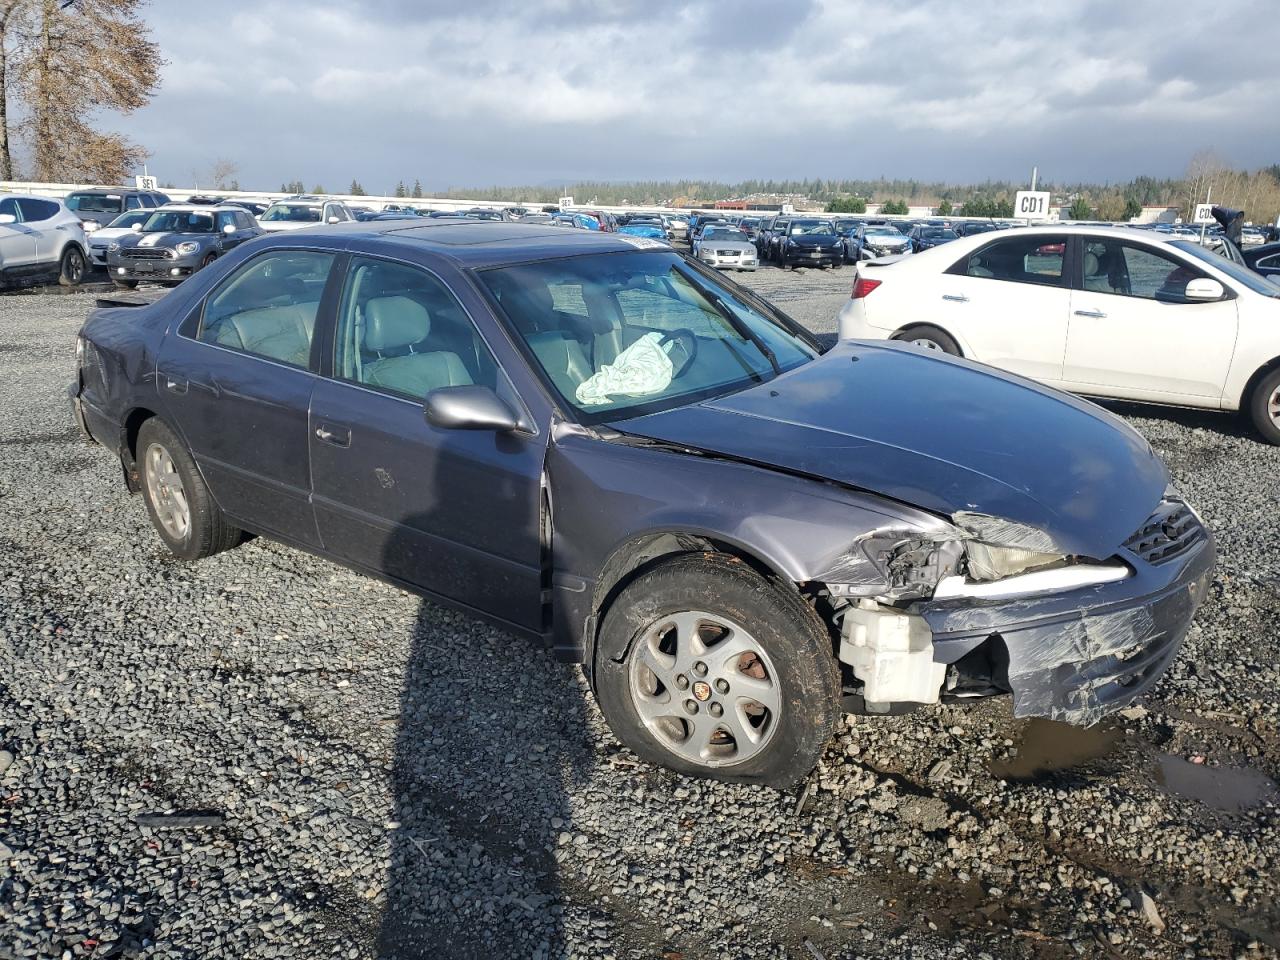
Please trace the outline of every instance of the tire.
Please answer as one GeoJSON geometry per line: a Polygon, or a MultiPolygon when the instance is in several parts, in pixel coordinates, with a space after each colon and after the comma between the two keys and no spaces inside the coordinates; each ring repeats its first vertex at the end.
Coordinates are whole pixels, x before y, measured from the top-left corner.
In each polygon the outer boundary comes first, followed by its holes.
{"type": "Polygon", "coordinates": [[[785,788],[810,773],[839,720],[840,681],[830,634],[815,612],[795,593],[767,581],[745,563],[723,555],[697,554],[664,561],[640,576],[619,594],[604,616],[597,648],[595,678],[598,702],[614,734],[641,758],[691,776],[785,788]]]}
{"type": "Polygon", "coordinates": [[[202,270],[214,263],[217,258],[217,253],[210,252],[202,259],[198,269],[202,270]]]}
{"type": "Polygon", "coordinates": [[[1272,445],[1280,445],[1280,367],[1265,375],[1257,384],[1250,397],[1249,410],[1255,427],[1265,440],[1272,445]]]}
{"type": "Polygon", "coordinates": [[[955,356],[963,356],[959,346],[951,336],[937,327],[926,325],[918,325],[903,329],[890,338],[894,340],[913,343],[926,349],[935,350],[955,356]]]}
{"type": "Polygon", "coordinates": [[[132,290],[137,288],[139,282],[136,280],[113,280],[113,284],[118,288],[132,290]]]}
{"type": "Polygon", "coordinates": [[[170,427],[160,418],[152,418],[142,425],[137,438],[137,461],[143,496],[149,516],[160,538],[175,556],[186,561],[198,560],[234,547],[242,540],[242,532],[227,522],[222,512],[213,499],[188,450],[170,427]]]}
{"type": "Polygon", "coordinates": [[[79,286],[83,281],[87,268],[87,263],[83,251],[74,243],[67,246],[64,250],[59,265],[58,281],[61,286],[70,287],[79,286]]]}

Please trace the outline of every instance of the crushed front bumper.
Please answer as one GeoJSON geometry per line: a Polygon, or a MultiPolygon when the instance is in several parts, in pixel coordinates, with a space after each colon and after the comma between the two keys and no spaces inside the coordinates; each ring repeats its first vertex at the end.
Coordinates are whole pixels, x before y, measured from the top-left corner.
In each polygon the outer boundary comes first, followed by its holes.
{"type": "Polygon", "coordinates": [[[1008,684],[1014,696],[1014,716],[1040,716],[1086,726],[1127,705],[1153,685],[1179,650],[1196,610],[1207,594],[1217,554],[1212,536],[1206,528],[1201,539],[1178,557],[1154,565],[1131,553],[1123,554],[1135,575],[1121,581],[1063,593],[1000,601],[950,600],[923,602],[912,608],[925,619],[933,633],[935,661],[952,664],[991,639],[1001,640],[1008,654],[1008,684]]]}

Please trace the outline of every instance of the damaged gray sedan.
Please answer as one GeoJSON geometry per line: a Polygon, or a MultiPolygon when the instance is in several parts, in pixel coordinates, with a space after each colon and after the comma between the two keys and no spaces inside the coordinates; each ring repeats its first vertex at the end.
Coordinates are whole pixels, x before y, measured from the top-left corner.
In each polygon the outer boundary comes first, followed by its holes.
{"type": "Polygon", "coordinates": [[[99,309],[82,329],[71,399],[81,430],[120,457],[129,489],[141,492],[158,535],[176,555],[191,561],[240,544],[246,531],[304,548],[549,645],[561,660],[582,664],[614,733],[641,756],[689,774],[785,786],[812,769],[843,710],[885,714],[918,705],[1012,693],[1014,713],[1089,725],[1148,690],[1174,657],[1210,582],[1214,541],[1147,443],[1123,422],[1093,405],[984,366],[894,343],[844,343],[825,353],[809,334],[769,304],[693,261],[634,239],[520,224],[365,222],[268,238],[235,252],[153,305],[99,309]]]}

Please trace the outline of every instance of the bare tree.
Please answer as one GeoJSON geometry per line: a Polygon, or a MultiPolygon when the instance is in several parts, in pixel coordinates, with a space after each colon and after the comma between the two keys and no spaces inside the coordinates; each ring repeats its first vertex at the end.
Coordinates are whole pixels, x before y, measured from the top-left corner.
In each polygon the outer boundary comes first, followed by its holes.
{"type": "Polygon", "coordinates": [[[20,60],[18,91],[30,117],[24,127],[31,143],[35,178],[46,181],[80,179],[108,182],[119,181],[146,156],[144,149],[118,134],[96,131],[88,121],[99,111],[131,112],[148,103],[159,82],[159,71],[164,62],[140,14],[145,0],[27,0],[36,5],[31,41],[20,60]]]}
{"type": "Polygon", "coordinates": [[[14,176],[8,117],[9,70],[11,57],[20,57],[28,26],[27,17],[31,9],[29,0],[0,0],[0,180],[12,180],[14,176]]]}
{"type": "Polygon", "coordinates": [[[207,179],[214,189],[229,189],[229,183],[235,179],[239,171],[239,165],[233,160],[223,158],[214,160],[210,167],[207,179]]]}

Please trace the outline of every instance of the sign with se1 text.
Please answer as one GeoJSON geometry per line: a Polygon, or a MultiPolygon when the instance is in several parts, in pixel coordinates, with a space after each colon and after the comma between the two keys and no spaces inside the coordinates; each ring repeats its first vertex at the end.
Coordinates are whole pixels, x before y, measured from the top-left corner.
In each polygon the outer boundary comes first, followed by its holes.
{"type": "Polygon", "coordinates": [[[135,175],[135,188],[139,190],[148,191],[154,191],[158,189],[157,178],[154,176],[135,175]]]}
{"type": "Polygon", "coordinates": [[[1014,207],[1014,216],[1023,219],[1041,219],[1048,218],[1049,212],[1050,193],[1039,191],[1018,191],[1015,196],[1014,207]]]}
{"type": "Polygon", "coordinates": [[[1196,205],[1194,213],[1193,222],[1197,224],[1210,224],[1214,222],[1212,211],[1213,205],[1208,203],[1196,205]]]}

